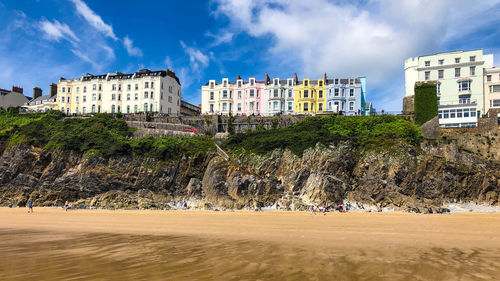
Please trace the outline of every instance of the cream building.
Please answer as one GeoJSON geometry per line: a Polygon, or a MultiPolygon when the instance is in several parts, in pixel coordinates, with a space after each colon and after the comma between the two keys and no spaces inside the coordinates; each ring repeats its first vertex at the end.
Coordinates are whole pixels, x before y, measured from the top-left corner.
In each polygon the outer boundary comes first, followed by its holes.
{"type": "Polygon", "coordinates": [[[482,50],[473,50],[471,51],[457,51],[417,57],[407,59],[404,66],[405,70],[405,95],[408,96],[414,95],[414,86],[416,82],[427,81],[436,81],[439,109],[440,125],[446,127],[463,127],[476,126],[478,117],[485,112],[483,79],[484,69],[493,67],[493,55],[484,55],[482,50]]]}
{"type": "Polygon", "coordinates": [[[34,99],[25,104],[24,108],[26,112],[46,112],[50,110],[57,110],[58,108],[57,95],[53,96],[49,96],[47,95],[45,96],[41,96],[34,99]]]}
{"type": "Polygon", "coordinates": [[[496,67],[494,68],[489,68],[484,70],[484,93],[485,93],[484,97],[485,111],[486,113],[491,108],[500,108],[500,67],[496,67]]]}
{"type": "Polygon", "coordinates": [[[146,68],[137,72],[129,74],[120,73],[120,72],[97,75],[87,74],[79,78],[71,79],[60,78],[57,88],[57,108],[68,115],[75,115],[95,113],[126,113],[153,112],[172,115],[180,115],[181,99],[181,84],[174,72],[169,70],[151,71],[146,68]]]}

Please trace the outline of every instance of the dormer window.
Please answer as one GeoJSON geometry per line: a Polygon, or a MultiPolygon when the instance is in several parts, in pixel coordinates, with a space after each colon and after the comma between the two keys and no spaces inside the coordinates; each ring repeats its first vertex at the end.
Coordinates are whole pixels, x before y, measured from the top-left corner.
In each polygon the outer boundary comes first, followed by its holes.
{"type": "Polygon", "coordinates": [[[319,81],[319,86],[322,87],[323,85],[323,81],[319,81]]]}
{"type": "Polygon", "coordinates": [[[455,58],[455,63],[460,63],[460,58],[455,58]]]}
{"type": "Polygon", "coordinates": [[[339,79],[335,79],[335,84],[338,85],[339,83],[339,79]]]}
{"type": "Polygon", "coordinates": [[[254,79],[250,79],[250,85],[253,86],[254,86],[254,79]]]}
{"type": "Polygon", "coordinates": [[[429,67],[430,65],[430,61],[425,61],[425,67],[429,67]]]}
{"type": "Polygon", "coordinates": [[[214,87],[214,82],[210,82],[210,88],[213,89],[214,87]]]}
{"type": "Polygon", "coordinates": [[[310,81],[306,80],[304,82],[304,86],[308,86],[308,82],[310,81]]]}
{"type": "Polygon", "coordinates": [[[227,87],[227,80],[223,80],[223,87],[227,87]]]}
{"type": "Polygon", "coordinates": [[[470,56],[470,62],[475,62],[476,57],[474,56],[470,56]]]}
{"type": "Polygon", "coordinates": [[[274,85],[277,86],[278,86],[278,79],[274,79],[274,85]]]}
{"type": "Polygon", "coordinates": [[[240,81],[242,80],[238,81],[238,87],[241,87],[242,85],[242,81],[240,81]]]}
{"type": "Polygon", "coordinates": [[[354,79],[350,79],[350,85],[353,85],[354,83],[354,79]]]}
{"type": "Polygon", "coordinates": [[[292,80],[288,80],[288,86],[292,86],[292,80]]]}

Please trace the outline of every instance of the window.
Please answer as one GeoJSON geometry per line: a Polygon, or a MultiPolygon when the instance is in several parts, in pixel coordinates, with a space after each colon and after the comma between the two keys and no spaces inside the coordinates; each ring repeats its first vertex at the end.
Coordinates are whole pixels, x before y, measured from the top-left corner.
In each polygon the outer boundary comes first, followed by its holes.
{"type": "Polygon", "coordinates": [[[278,110],[279,103],[276,101],[274,102],[273,103],[273,110],[278,110]]]}
{"type": "Polygon", "coordinates": [[[308,94],[308,90],[304,90],[304,98],[308,98],[310,96],[308,94]]]}
{"type": "Polygon", "coordinates": [[[487,75],[487,82],[491,82],[492,78],[492,75],[487,75]]]}
{"type": "Polygon", "coordinates": [[[135,84],[135,90],[138,90],[139,89],[138,84],[135,84]]]}
{"type": "Polygon", "coordinates": [[[444,64],[444,60],[442,59],[438,61],[439,66],[440,65],[443,65],[444,64]]]}
{"type": "Polygon", "coordinates": [[[95,101],[96,99],[96,94],[94,94],[96,93],[92,94],[92,101],[95,101]]]}
{"type": "Polygon", "coordinates": [[[223,90],[223,98],[227,98],[227,90],[223,90]]]}
{"type": "Polygon", "coordinates": [[[354,79],[350,79],[350,85],[353,85],[354,83],[354,79]]]}
{"type": "Polygon", "coordinates": [[[96,84],[93,84],[93,90],[96,90],[96,84]]]}
{"type": "Polygon", "coordinates": [[[345,89],[342,89],[342,97],[346,96],[345,95],[345,89]]]}
{"type": "Polygon", "coordinates": [[[335,84],[339,85],[337,84],[339,84],[339,79],[335,79],[335,84]]]}
{"type": "Polygon", "coordinates": [[[292,102],[288,102],[288,111],[292,111],[292,102]]]}
{"type": "Polygon", "coordinates": [[[111,100],[115,100],[116,98],[116,94],[112,94],[112,96],[111,100]]]}
{"type": "Polygon", "coordinates": [[[154,88],[154,83],[153,80],[150,84],[151,88],[154,88]]]}
{"type": "Polygon", "coordinates": [[[350,89],[350,95],[349,93],[350,97],[354,97],[354,89],[350,89]]]}
{"type": "Polygon", "coordinates": [[[323,98],[323,91],[321,90],[319,90],[318,95],[319,93],[319,98],[323,98]]]}
{"type": "Polygon", "coordinates": [[[462,118],[463,114],[463,110],[462,109],[458,109],[457,108],[456,113],[457,118],[462,118]]]}
{"type": "Polygon", "coordinates": [[[288,98],[292,98],[292,91],[290,88],[288,91],[288,98]]]}
{"type": "Polygon", "coordinates": [[[450,112],[450,118],[456,118],[456,109],[451,109],[450,112]]]}
{"type": "Polygon", "coordinates": [[[83,93],[86,93],[87,92],[87,88],[85,85],[83,88],[83,93]]]}
{"type": "Polygon", "coordinates": [[[101,94],[98,94],[98,99],[100,102],[101,98],[101,94]]]}
{"type": "Polygon", "coordinates": [[[144,108],[143,106],[144,111],[148,111],[148,103],[144,103],[144,108]]]}
{"type": "Polygon", "coordinates": [[[112,84],[112,89],[113,91],[116,90],[116,84],[112,84]]]}
{"type": "Polygon", "coordinates": [[[304,86],[308,86],[308,80],[305,80],[304,82],[304,86]]]}
{"type": "Polygon", "coordinates": [[[492,93],[499,93],[500,91],[500,85],[490,85],[489,88],[489,92],[492,93]]]}
{"type": "Polygon", "coordinates": [[[335,88],[334,91],[334,96],[337,97],[339,96],[339,88],[335,88]]]}
{"type": "Polygon", "coordinates": [[[354,102],[349,102],[349,111],[354,111],[354,102]]]}
{"type": "Polygon", "coordinates": [[[288,86],[292,86],[292,81],[290,80],[288,80],[288,86]]]}
{"type": "Polygon", "coordinates": [[[130,105],[127,105],[126,110],[127,113],[130,113],[130,105]]]}
{"type": "Polygon", "coordinates": [[[309,111],[309,104],[308,103],[304,103],[304,111],[309,111]]]}
{"type": "Polygon", "coordinates": [[[430,61],[425,61],[425,66],[428,67],[430,66],[430,61]]]}
{"type": "Polygon", "coordinates": [[[241,87],[242,85],[242,81],[238,81],[238,87],[241,87]]]}
{"type": "Polygon", "coordinates": [[[77,87],[76,88],[76,93],[79,93],[79,89],[81,88],[77,87]]]}
{"type": "Polygon", "coordinates": [[[249,105],[249,109],[253,111],[254,109],[254,102],[250,102],[249,105]]]}
{"type": "Polygon", "coordinates": [[[92,113],[96,112],[95,111],[95,105],[92,105],[91,110],[92,113]]]}
{"type": "Polygon", "coordinates": [[[251,89],[250,92],[250,97],[254,97],[254,89],[251,89]]]}
{"type": "Polygon", "coordinates": [[[65,90],[65,87],[62,87],[62,91],[64,94],[65,90]]]}
{"type": "Polygon", "coordinates": [[[460,58],[455,58],[455,63],[460,63],[460,58]]]}
{"type": "Polygon", "coordinates": [[[242,97],[241,93],[243,92],[239,91],[238,92],[238,99],[241,99],[242,97]]]}
{"type": "Polygon", "coordinates": [[[465,109],[463,109],[463,116],[464,118],[468,118],[469,116],[469,109],[467,108],[465,109]]]}
{"type": "MultiPolygon", "coordinates": [[[[145,82],[145,88],[149,88],[149,82],[145,82]]],[[[147,110],[147,109],[146,108],[146,110],[147,110]]]]}
{"type": "Polygon", "coordinates": [[[173,93],[173,87],[171,86],[170,85],[168,89],[169,93],[173,93]]]}
{"type": "Polygon", "coordinates": [[[148,92],[146,92],[148,91],[144,92],[144,98],[148,98],[148,92]]]}
{"type": "Polygon", "coordinates": [[[440,88],[441,84],[439,83],[437,83],[436,86],[437,95],[440,95],[440,88]]]}
{"type": "Polygon", "coordinates": [[[223,103],[222,106],[222,111],[227,111],[227,103],[223,103]]]}
{"type": "Polygon", "coordinates": [[[476,67],[475,66],[471,66],[470,69],[470,76],[475,76],[475,71],[476,67]]]}
{"type": "Polygon", "coordinates": [[[254,86],[254,79],[251,79],[250,81],[250,85],[253,86],[254,86]]]}
{"type": "Polygon", "coordinates": [[[98,86],[98,90],[101,91],[102,89],[102,84],[99,84],[98,86]]]}
{"type": "Polygon", "coordinates": [[[122,89],[121,84],[118,84],[118,91],[121,91],[122,89]]]}
{"type": "Polygon", "coordinates": [[[214,100],[214,92],[210,92],[210,100],[214,100]]]}
{"type": "Polygon", "coordinates": [[[150,98],[153,99],[154,97],[154,92],[150,92],[150,98]]]}
{"type": "Polygon", "coordinates": [[[83,102],[86,102],[86,96],[85,95],[83,96],[82,97],[83,102]]]}
{"type": "Polygon", "coordinates": [[[138,93],[135,93],[135,98],[134,98],[137,102],[138,98],[138,93]]]}
{"type": "Polygon", "coordinates": [[[443,113],[443,117],[444,119],[448,119],[449,117],[449,110],[444,110],[443,113]]]}
{"type": "Polygon", "coordinates": [[[429,80],[430,78],[430,71],[426,71],[425,74],[425,80],[429,80]]]}
{"type": "Polygon", "coordinates": [[[469,104],[471,103],[470,96],[471,95],[465,95],[463,96],[459,96],[459,104],[469,104]]]}
{"type": "Polygon", "coordinates": [[[79,104],[79,97],[77,96],[75,100],[77,104],[78,102],[79,104]]]}
{"type": "Polygon", "coordinates": [[[160,92],[160,99],[163,99],[163,92],[160,92]]]}
{"type": "Polygon", "coordinates": [[[470,56],[470,62],[475,62],[475,58],[477,57],[473,56],[470,56]]]}
{"type": "Polygon", "coordinates": [[[131,89],[131,84],[128,84],[127,86],[127,90],[130,91],[131,89]]]}
{"type": "Polygon", "coordinates": [[[468,81],[463,81],[459,82],[459,91],[470,91],[471,89],[470,90],[470,85],[471,81],[467,80],[468,81]]]}
{"type": "Polygon", "coordinates": [[[444,77],[444,70],[438,70],[438,79],[443,79],[444,77]]]}
{"type": "Polygon", "coordinates": [[[241,103],[238,103],[237,108],[238,111],[241,112],[241,103]]]}
{"type": "Polygon", "coordinates": [[[127,96],[127,101],[130,101],[130,93],[128,93],[127,96]]]}
{"type": "Polygon", "coordinates": [[[86,107],[83,107],[82,110],[82,114],[86,114],[86,107]]]}
{"type": "Polygon", "coordinates": [[[322,87],[323,85],[323,81],[319,81],[319,86],[322,87]]]}
{"type": "Polygon", "coordinates": [[[274,79],[274,86],[277,86],[278,84],[278,79],[274,79]]]}
{"type": "Polygon", "coordinates": [[[67,97],[67,103],[70,103],[70,97],[67,97]]]}
{"type": "Polygon", "coordinates": [[[172,96],[168,96],[168,102],[171,103],[172,103],[172,96]]]}
{"type": "Polygon", "coordinates": [[[171,114],[172,112],[171,108],[169,106],[168,110],[168,114],[171,114]]]}
{"type": "Polygon", "coordinates": [[[111,112],[114,113],[115,113],[115,105],[112,105],[111,108],[111,112]]]}
{"type": "Polygon", "coordinates": [[[138,112],[138,106],[136,105],[134,105],[134,112],[138,112]]]}
{"type": "Polygon", "coordinates": [[[460,73],[460,68],[455,68],[455,78],[457,78],[461,76],[460,73]]]}
{"type": "Polygon", "coordinates": [[[278,89],[274,89],[274,93],[273,97],[277,98],[278,96],[278,89]]]}
{"type": "Polygon", "coordinates": [[[63,97],[61,97],[61,102],[64,103],[65,102],[65,98],[63,97]]]}
{"type": "Polygon", "coordinates": [[[118,100],[121,101],[121,94],[118,94],[118,100]]]}
{"type": "Polygon", "coordinates": [[[500,107],[500,99],[492,99],[494,100],[490,100],[490,107],[500,107]]]}
{"type": "Polygon", "coordinates": [[[323,103],[319,103],[318,106],[318,111],[323,111],[323,103]]]}
{"type": "Polygon", "coordinates": [[[68,87],[68,93],[71,93],[71,87],[68,87]]]}

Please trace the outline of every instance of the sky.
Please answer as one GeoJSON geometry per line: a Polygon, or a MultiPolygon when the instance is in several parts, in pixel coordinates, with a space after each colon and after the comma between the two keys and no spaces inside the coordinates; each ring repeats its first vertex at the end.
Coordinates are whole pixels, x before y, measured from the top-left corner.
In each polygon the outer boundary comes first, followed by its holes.
{"type": "Polygon", "coordinates": [[[252,76],[263,81],[266,71],[271,77],[290,78],[296,73],[300,79],[306,78],[315,79],[322,78],[325,72],[330,77],[364,76],[367,80],[367,99],[379,111],[383,109],[388,112],[401,110],[404,93],[404,62],[406,58],[447,51],[481,49],[487,54],[495,54],[495,66],[500,66],[500,0],[306,0],[165,0],[161,1],[145,0],[0,0],[0,88],[9,88],[14,85],[23,87],[25,95],[32,96],[32,87],[39,86],[48,95],[50,83],[57,83],[60,77],[71,78],[79,77],[87,73],[100,74],[116,72],[130,73],[146,68],[153,70],[172,69],[181,80],[183,99],[196,105],[201,103],[201,86],[211,79],[221,81],[224,76],[234,81],[239,73],[245,80],[252,76]]]}

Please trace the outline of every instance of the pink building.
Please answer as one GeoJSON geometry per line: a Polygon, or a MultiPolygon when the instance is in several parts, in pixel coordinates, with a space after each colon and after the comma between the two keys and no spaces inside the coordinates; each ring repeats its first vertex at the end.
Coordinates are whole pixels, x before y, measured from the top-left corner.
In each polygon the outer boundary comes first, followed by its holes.
{"type": "Polygon", "coordinates": [[[261,102],[261,98],[264,93],[265,84],[264,81],[256,81],[255,77],[250,78],[247,82],[243,81],[239,75],[238,76],[234,89],[234,108],[233,113],[239,115],[262,115],[263,111],[263,106],[261,102]]]}

